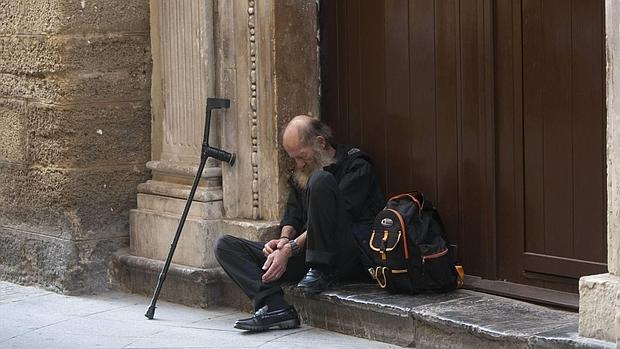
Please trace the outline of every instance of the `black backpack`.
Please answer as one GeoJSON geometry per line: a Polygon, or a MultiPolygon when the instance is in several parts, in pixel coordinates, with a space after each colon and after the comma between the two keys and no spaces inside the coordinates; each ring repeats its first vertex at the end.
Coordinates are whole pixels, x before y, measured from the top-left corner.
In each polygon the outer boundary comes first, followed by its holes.
{"type": "Polygon", "coordinates": [[[376,280],[380,287],[392,292],[414,294],[421,293],[450,291],[462,286],[464,276],[462,267],[456,266],[450,254],[445,237],[443,225],[436,210],[429,201],[425,201],[423,195],[417,192],[394,196],[389,199],[385,208],[378,213],[372,226],[371,234],[368,240],[372,262],[372,266],[368,269],[372,277],[376,280]]]}

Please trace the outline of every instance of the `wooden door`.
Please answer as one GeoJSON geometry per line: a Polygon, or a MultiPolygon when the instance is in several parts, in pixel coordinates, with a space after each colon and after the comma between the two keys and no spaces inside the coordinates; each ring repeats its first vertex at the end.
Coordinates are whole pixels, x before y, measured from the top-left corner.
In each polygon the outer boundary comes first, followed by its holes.
{"type": "Polygon", "coordinates": [[[605,120],[604,101],[604,3],[597,0],[516,0],[496,2],[496,84],[497,166],[498,248],[503,258],[498,259],[498,278],[577,292],[576,279],[583,275],[606,272],[605,120]]]}
{"type": "Polygon", "coordinates": [[[327,0],[320,3],[322,82],[322,117],[332,126],[339,141],[357,145],[370,153],[376,164],[388,195],[415,189],[423,191],[439,208],[452,242],[458,245],[458,255],[468,274],[576,292],[576,277],[602,270],[605,257],[605,237],[603,69],[602,0],[385,0],[327,0]]]}

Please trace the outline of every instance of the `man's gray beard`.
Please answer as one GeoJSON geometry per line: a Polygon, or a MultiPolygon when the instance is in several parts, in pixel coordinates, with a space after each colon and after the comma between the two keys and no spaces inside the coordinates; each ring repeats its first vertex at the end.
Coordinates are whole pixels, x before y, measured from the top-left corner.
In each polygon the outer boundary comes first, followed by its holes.
{"type": "Polygon", "coordinates": [[[308,165],[302,169],[294,171],[293,177],[297,185],[303,190],[305,190],[307,186],[310,177],[314,171],[319,170],[332,164],[335,163],[335,159],[329,155],[328,151],[323,149],[315,149],[315,153],[314,160],[311,165],[308,165]]]}

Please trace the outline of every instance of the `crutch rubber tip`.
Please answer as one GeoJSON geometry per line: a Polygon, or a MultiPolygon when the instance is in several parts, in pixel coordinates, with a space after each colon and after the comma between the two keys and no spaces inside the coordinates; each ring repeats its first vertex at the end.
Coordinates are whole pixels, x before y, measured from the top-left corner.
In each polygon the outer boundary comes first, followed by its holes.
{"type": "Polygon", "coordinates": [[[146,317],[150,320],[152,320],[154,318],[155,306],[150,306],[145,314],[145,318],[146,317]]]}

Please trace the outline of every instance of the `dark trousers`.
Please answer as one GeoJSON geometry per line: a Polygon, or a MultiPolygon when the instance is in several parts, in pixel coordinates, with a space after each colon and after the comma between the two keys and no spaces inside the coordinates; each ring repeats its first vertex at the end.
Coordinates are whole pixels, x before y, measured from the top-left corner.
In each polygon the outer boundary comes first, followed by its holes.
{"type": "Polygon", "coordinates": [[[260,308],[263,304],[265,297],[277,293],[282,295],[281,283],[287,281],[298,281],[303,277],[309,267],[323,268],[335,272],[339,278],[349,279],[359,277],[363,272],[358,257],[357,247],[351,231],[351,223],[343,204],[343,198],[340,192],[335,177],[327,171],[320,170],[314,172],[310,177],[304,196],[303,208],[307,215],[307,237],[305,250],[297,256],[291,257],[288,262],[286,271],[280,279],[275,282],[266,284],[262,282],[263,272],[262,267],[266,260],[262,252],[265,242],[255,242],[231,236],[222,236],[216,243],[215,255],[219,263],[230,277],[253,302],[256,309],[260,308]]]}

